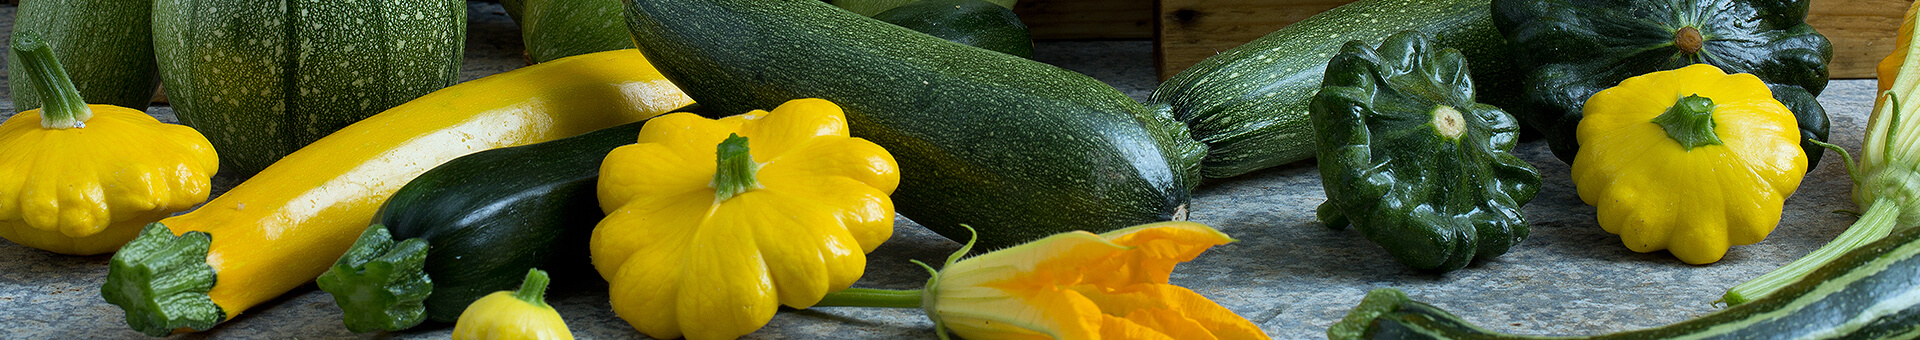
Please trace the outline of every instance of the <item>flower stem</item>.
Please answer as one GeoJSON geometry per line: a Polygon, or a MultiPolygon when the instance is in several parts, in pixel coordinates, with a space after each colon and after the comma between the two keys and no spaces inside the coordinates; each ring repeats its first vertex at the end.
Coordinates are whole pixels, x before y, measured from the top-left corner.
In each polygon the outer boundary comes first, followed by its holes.
{"type": "Polygon", "coordinates": [[[922,304],[922,290],[899,290],[856,288],[849,288],[841,291],[828,293],[813,307],[871,307],[894,308],[920,308],[922,304]]]}
{"type": "Polygon", "coordinates": [[[63,68],[52,50],[38,35],[30,30],[21,30],[16,33],[10,46],[25,72],[28,85],[40,98],[42,105],[40,112],[42,126],[51,129],[64,129],[84,127],[84,122],[92,117],[92,112],[63,68]]]}
{"type": "Polygon", "coordinates": [[[1899,206],[1890,199],[1881,199],[1874,202],[1859,220],[1832,241],[1809,254],[1771,272],[1731,288],[1723,296],[1721,300],[1729,305],[1736,305],[1760,298],[1801,279],[1809,272],[1847,252],[1883,238],[1892,232],[1900,215],[1899,206]]]}

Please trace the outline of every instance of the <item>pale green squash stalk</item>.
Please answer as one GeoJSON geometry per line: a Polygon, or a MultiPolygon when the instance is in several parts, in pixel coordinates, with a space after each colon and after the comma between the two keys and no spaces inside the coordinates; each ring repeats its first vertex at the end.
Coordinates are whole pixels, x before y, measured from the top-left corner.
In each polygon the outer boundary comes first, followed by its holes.
{"type": "MultiPolygon", "coordinates": [[[[1920,160],[1920,122],[1913,113],[1920,109],[1920,101],[1911,100],[1920,95],[1920,52],[1915,44],[1902,44],[1893,57],[1901,58],[1896,76],[1880,80],[1893,82],[1891,88],[1881,93],[1870,118],[1857,163],[1844,149],[1830,144],[1816,143],[1839,152],[1846,158],[1848,171],[1853,181],[1853,201],[1865,210],[1858,221],[1828,244],[1774,271],[1730,288],[1721,300],[1732,306],[1762,297],[1805,276],[1810,271],[1851,250],[1880,239],[1901,228],[1909,228],[1920,223],[1920,160]]],[[[1904,36],[1901,41],[1913,41],[1914,14],[1910,9],[1906,18],[1907,22],[1899,34],[1904,36]]]]}

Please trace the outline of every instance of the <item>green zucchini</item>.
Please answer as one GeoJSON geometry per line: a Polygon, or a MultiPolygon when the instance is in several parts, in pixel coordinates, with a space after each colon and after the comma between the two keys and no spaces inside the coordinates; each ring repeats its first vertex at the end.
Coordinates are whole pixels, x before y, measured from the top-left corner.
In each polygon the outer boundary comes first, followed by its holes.
{"type": "Polygon", "coordinates": [[[519,286],[522,273],[537,266],[563,276],[593,273],[586,249],[591,231],[602,217],[595,193],[600,163],[613,148],[632,143],[645,120],[549,142],[479,152],[451,160],[414,178],[388,199],[373,224],[334,266],[315,281],[321,289],[330,293],[344,312],[346,328],[355,332],[407,330],[426,319],[453,323],[468,305],[487,294],[519,286]]]}
{"type": "MultiPolygon", "coordinates": [[[[1686,321],[1660,327],[1586,337],[1567,337],[1554,339],[1912,339],[1920,336],[1920,228],[1909,228],[1852,251],[1815,270],[1803,279],[1764,297],[1686,321]]],[[[1495,333],[1476,327],[1437,307],[1408,299],[1404,293],[1391,289],[1380,289],[1369,293],[1355,310],[1329,329],[1328,337],[1333,340],[1356,339],[1539,339],[1547,337],[1520,336],[1495,333]]]]}
{"type": "Polygon", "coordinates": [[[1027,59],[958,44],[839,9],[815,0],[651,0],[630,2],[628,19],[638,46],[665,75],[702,105],[722,113],[774,108],[787,100],[812,97],[830,100],[845,108],[853,135],[873,141],[896,156],[903,179],[893,198],[900,214],[949,238],[965,241],[969,235],[962,223],[978,229],[981,249],[1003,248],[1055,233],[1076,230],[1100,231],[1175,218],[1188,202],[1204,147],[1188,138],[1177,121],[1157,116],[1114,88],[1090,77],[1027,59]]]}
{"type": "Polygon", "coordinates": [[[1360,0],[1316,15],[1209,58],[1180,73],[1160,85],[1150,97],[1149,106],[1186,123],[1193,138],[1207,144],[1210,150],[1202,167],[1206,178],[1230,177],[1315,156],[1314,134],[1308,120],[1308,103],[1318,90],[1326,64],[1347,41],[1358,40],[1368,44],[1379,44],[1389,35],[1404,30],[1417,30],[1434,38],[1437,48],[1456,48],[1465,54],[1480,102],[1504,108],[1518,102],[1517,79],[1508,63],[1510,48],[1491,22],[1488,0],[1360,0]]]}
{"type": "MultiPolygon", "coordinates": [[[[152,3],[147,1],[102,0],[34,0],[20,3],[15,13],[13,32],[34,31],[47,43],[61,62],[81,96],[90,104],[104,104],[143,110],[147,108],[157,90],[159,79],[156,74],[150,22],[152,3]]],[[[38,95],[27,82],[26,69],[17,58],[7,58],[7,71],[15,113],[41,107],[38,95]]]]}
{"type": "Polygon", "coordinates": [[[179,121],[202,132],[219,152],[222,173],[248,178],[293,151],[350,124],[458,81],[465,36],[465,0],[339,0],[333,1],[299,0],[270,4],[247,0],[158,0],[152,3],[153,45],[159,72],[179,121]]]}
{"type": "Polygon", "coordinates": [[[981,0],[920,0],[876,14],[873,18],[955,42],[1031,59],[1033,55],[1033,44],[1028,28],[1011,9],[981,0]]]}
{"type": "Polygon", "coordinates": [[[531,62],[538,63],[571,56],[612,50],[635,48],[626,28],[620,0],[501,0],[503,7],[512,19],[519,25],[527,55],[531,62]]]}

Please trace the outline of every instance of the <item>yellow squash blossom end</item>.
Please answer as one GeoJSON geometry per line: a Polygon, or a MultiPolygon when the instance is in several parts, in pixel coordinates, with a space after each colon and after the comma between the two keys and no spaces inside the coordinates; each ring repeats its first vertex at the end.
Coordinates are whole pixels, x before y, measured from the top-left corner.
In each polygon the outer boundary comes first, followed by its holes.
{"type": "Polygon", "coordinates": [[[659,117],[644,125],[636,143],[611,151],[602,166],[597,196],[608,215],[596,228],[589,244],[595,267],[609,282],[613,310],[641,332],[656,338],[731,339],[765,326],[780,304],[801,309],[814,305],[827,293],[846,289],[864,273],[865,255],[891,236],[895,214],[889,196],[900,182],[896,164],[890,154],[870,141],[849,137],[846,119],[839,106],[822,99],[798,99],[774,109],[714,120],[683,112],[659,117]]]}
{"type": "Polygon", "coordinates": [[[1620,235],[1625,246],[1640,253],[1667,249],[1684,263],[1701,264],[1719,261],[1731,245],[1759,243],[1779,223],[1785,199],[1793,193],[1808,169],[1795,116],[1772,96],[1766,84],[1751,74],[1727,74],[1712,65],[1698,64],[1674,70],[1657,72],[1627,79],[1616,87],[1599,92],[1586,101],[1576,135],[1581,147],[1574,161],[1572,178],[1583,201],[1597,208],[1598,224],[1609,232],[1620,235]]]}
{"type": "Polygon", "coordinates": [[[1191,260],[1212,246],[1233,242],[1230,237],[1202,224],[1189,222],[1163,222],[1127,228],[1097,235],[1086,232],[1065,233],[949,264],[926,289],[923,307],[937,324],[967,339],[1268,339],[1263,331],[1246,319],[1193,291],[1168,283],[1173,265],[1191,260]]]}

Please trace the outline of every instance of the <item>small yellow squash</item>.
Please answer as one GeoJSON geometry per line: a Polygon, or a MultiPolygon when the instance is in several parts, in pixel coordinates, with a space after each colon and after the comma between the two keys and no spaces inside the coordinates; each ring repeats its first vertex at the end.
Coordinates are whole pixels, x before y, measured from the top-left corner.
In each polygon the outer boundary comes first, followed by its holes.
{"type": "Polygon", "coordinates": [[[1731,245],[1744,245],[1760,241],[1778,224],[1785,199],[1794,192],[1807,170],[1807,159],[1799,144],[1797,121],[1789,110],[1773,98],[1766,84],[1751,74],[1726,74],[1713,65],[1699,64],[1630,78],[1591,97],[1584,105],[1584,119],[1578,124],[1577,137],[1581,146],[1572,166],[1572,177],[1583,201],[1598,208],[1599,225],[1609,232],[1620,235],[1625,246],[1640,253],[1667,249],[1685,263],[1702,264],[1719,261],[1731,245]]]}
{"type": "Polygon", "coordinates": [[[544,295],[550,279],[545,271],[530,269],[521,287],[515,291],[498,291],[474,301],[461,314],[456,323],[452,336],[453,340],[572,340],[572,334],[561,317],[551,306],[544,302],[544,295]]]}
{"type": "Polygon", "coordinates": [[[139,110],[115,106],[86,104],[50,49],[31,32],[21,31],[14,38],[13,53],[29,75],[30,90],[40,92],[44,107],[16,114],[0,125],[0,237],[25,246],[64,254],[89,255],[113,252],[136,236],[143,226],[205,201],[211,191],[209,179],[218,169],[216,152],[205,137],[187,126],[163,123],[139,110]]]}
{"type": "Polygon", "coordinates": [[[771,112],[755,111],[714,121],[687,113],[668,114],[645,123],[635,144],[614,149],[602,164],[597,196],[608,215],[595,229],[589,244],[594,266],[609,283],[612,309],[641,332],[654,338],[731,339],[765,326],[780,304],[802,309],[813,305],[829,292],[846,289],[863,274],[866,254],[890,237],[895,215],[889,196],[900,182],[896,163],[887,151],[867,140],[850,137],[845,115],[837,105],[822,99],[799,99],[782,104],[771,112]]]}

